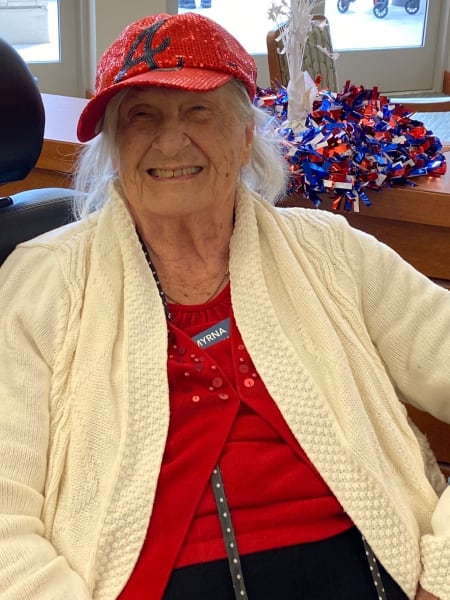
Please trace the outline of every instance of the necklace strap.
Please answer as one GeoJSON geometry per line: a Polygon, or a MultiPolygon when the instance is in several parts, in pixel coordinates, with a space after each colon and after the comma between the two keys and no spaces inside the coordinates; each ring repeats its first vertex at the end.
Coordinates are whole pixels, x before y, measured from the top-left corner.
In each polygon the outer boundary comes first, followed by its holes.
{"type": "MultiPolygon", "coordinates": [[[[170,301],[176,304],[184,304],[179,302],[170,296],[164,291],[160,282],[159,277],[151,259],[147,246],[140,233],[138,230],[136,230],[140,243],[146,259],[151,271],[159,292],[164,308],[165,313],[168,320],[172,320],[172,314],[167,303],[170,301]]],[[[228,267],[218,285],[205,301],[206,303],[213,299],[219,291],[229,275],[229,270],[228,267]]]]}
{"type": "Polygon", "coordinates": [[[160,296],[164,309],[165,314],[168,321],[171,321],[173,317],[168,305],[167,298],[161,285],[156,269],[153,264],[147,247],[139,231],[136,230],[143,252],[152,274],[160,296]]]}

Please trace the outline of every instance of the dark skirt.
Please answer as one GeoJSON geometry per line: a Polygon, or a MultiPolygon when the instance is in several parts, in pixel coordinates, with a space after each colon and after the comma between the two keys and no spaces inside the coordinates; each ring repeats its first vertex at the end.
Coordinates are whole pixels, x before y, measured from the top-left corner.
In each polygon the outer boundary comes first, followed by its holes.
{"type": "MultiPolygon", "coordinates": [[[[277,549],[241,556],[242,568],[249,600],[378,600],[378,595],[371,575],[360,534],[354,527],[345,533],[322,541],[277,549]]],[[[173,572],[163,600],[235,600],[227,560],[219,560],[177,569],[173,572]]],[[[387,600],[408,600],[406,595],[383,568],[379,565],[387,600]]]]}

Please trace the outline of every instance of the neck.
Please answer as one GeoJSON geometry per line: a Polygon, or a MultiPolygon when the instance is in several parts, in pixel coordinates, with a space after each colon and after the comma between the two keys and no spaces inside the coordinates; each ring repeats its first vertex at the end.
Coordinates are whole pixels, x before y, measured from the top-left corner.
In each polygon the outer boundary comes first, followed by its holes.
{"type": "Polygon", "coordinates": [[[224,288],[227,284],[229,277],[229,271],[227,270],[223,275],[218,284],[211,293],[204,288],[204,290],[198,290],[198,297],[203,299],[200,301],[194,300],[197,293],[194,289],[191,294],[187,294],[186,288],[184,292],[183,300],[179,300],[172,297],[164,290],[160,283],[160,289],[165,297],[166,301],[175,304],[206,304],[215,298],[224,288]]]}
{"type": "Polygon", "coordinates": [[[181,216],[164,216],[152,214],[137,214],[131,211],[138,230],[152,253],[152,257],[163,262],[185,262],[203,260],[207,263],[212,257],[223,254],[225,248],[227,253],[229,242],[233,230],[234,218],[234,210],[232,204],[225,207],[219,206],[216,211],[212,210],[194,213],[181,216]]]}
{"type": "Polygon", "coordinates": [[[232,214],[227,221],[222,223],[210,221],[207,226],[197,223],[195,228],[188,227],[184,222],[173,222],[157,227],[154,223],[148,224],[142,223],[137,227],[156,272],[162,289],[168,301],[183,304],[202,304],[212,299],[226,286],[228,279],[228,267],[229,243],[233,227],[233,219],[232,214]]]}

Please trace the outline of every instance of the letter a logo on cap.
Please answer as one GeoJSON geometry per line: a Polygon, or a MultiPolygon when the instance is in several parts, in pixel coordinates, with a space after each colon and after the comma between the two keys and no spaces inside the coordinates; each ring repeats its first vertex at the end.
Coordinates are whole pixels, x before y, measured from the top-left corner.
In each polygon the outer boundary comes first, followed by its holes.
{"type": "MultiPolygon", "coordinates": [[[[170,36],[165,37],[159,46],[152,48],[154,37],[159,28],[165,24],[168,19],[164,19],[150,26],[139,34],[131,46],[127,54],[124,62],[114,81],[116,83],[121,82],[125,77],[129,69],[144,61],[147,65],[149,70],[158,69],[158,65],[155,60],[155,56],[167,49],[170,45],[170,36]],[[144,52],[136,56],[140,45],[145,39],[144,52]]],[[[177,68],[183,68],[183,58],[179,57],[177,68]]]]}
{"type": "Polygon", "coordinates": [[[149,16],[128,25],[102,55],[97,66],[96,74],[95,93],[80,115],[77,131],[80,142],[88,141],[102,131],[104,113],[109,102],[116,93],[128,87],[164,87],[194,92],[205,92],[214,90],[224,85],[234,78],[243,83],[251,100],[255,97],[257,72],[254,60],[237,40],[217,22],[193,12],[171,15],[164,13],[149,16]]]}

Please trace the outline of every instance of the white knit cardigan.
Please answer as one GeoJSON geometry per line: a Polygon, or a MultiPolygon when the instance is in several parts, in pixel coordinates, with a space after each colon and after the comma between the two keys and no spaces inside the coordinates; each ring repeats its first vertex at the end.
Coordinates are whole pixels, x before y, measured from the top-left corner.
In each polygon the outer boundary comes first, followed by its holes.
{"type": "MultiPolygon", "coordinates": [[[[0,593],[1,600],[111,600],[117,597],[133,570],[146,534],[168,429],[167,332],[163,308],[125,205],[114,188],[105,207],[93,216],[19,246],[0,270],[0,593]]],[[[412,600],[420,576],[423,587],[444,600],[450,600],[450,487],[439,497],[426,477],[421,445],[410,427],[401,398],[450,423],[450,294],[434,285],[373,238],[350,228],[342,217],[316,210],[274,209],[242,188],[237,201],[235,229],[230,244],[231,299],[238,327],[258,371],[297,439],[389,572],[412,600]]]]}

